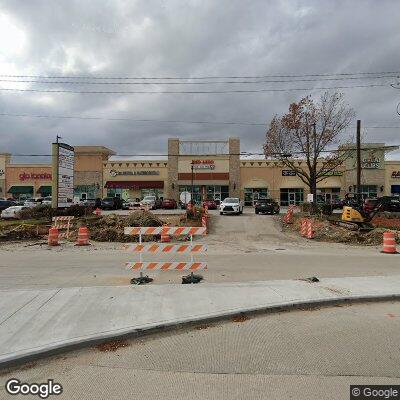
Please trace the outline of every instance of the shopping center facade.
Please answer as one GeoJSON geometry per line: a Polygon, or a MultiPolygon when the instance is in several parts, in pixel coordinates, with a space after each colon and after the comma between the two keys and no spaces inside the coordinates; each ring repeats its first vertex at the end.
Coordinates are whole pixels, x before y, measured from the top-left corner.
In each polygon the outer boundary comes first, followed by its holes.
{"type": "MultiPolygon", "coordinates": [[[[271,159],[259,159],[249,156],[242,156],[239,138],[214,141],[188,141],[170,137],[168,141],[166,154],[152,159],[129,157],[122,158],[117,156],[114,151],[102,146],[75,146],[74,197],[78,199],[116,196],[124,198],[141,198],[151,193],[159,197],[179,199],[180,193],[186,191],[192,193],[196,202],[209,198],[221,200],[228,196],[241,198],[249,206],[261,196],[274,198],[283,206],[300,203],[306,200],[309,190],[294,171],[284,166],[280,161],[271,159]]],[[[50,164],[13,164],[10,154],[2,153],[0,157],[0,197],[39,197],[51,194],[52,171],[50,164]]],[[[383,143],[370,143],[362,145],[362,191],[366,197],[377,197],[385,195],[400,194],[400,161],[384,160],[388,150],[383,143]]],[[[318,195],[321,200],[329,201],[336,198],[342,198],[346,193],[356,191],[356,154],[354,146],[348,146],[349,156],[343,165],[332,171],[318,184],[318,195]]],[[[305,160],[295,160],[299,167],[306,168],[305,160]]]]}

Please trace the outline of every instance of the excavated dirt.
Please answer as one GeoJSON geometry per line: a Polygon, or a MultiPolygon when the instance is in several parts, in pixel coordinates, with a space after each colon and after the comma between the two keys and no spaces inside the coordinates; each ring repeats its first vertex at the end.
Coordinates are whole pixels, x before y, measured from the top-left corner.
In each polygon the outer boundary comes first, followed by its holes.
{"type": "MultiPolygon", "coordinates": [[[[378,246],[382,244],[383,233],[389,228],[377,227],[371,231],[367,232],[354,231],[334,224],[325,219],[317,218],[312,218],[314,230],[314,240],[319,241],[351,244],[358,245],[363,245],[378,246]]],[[[282,221],[283,230],[292,231],[300,234],[302,217],[298,215],[294,217],[294,224],[286,224],[282,221]]],[[[394,230],[396,234],[396,242],[400,243],[400,230],[394,230]]]]}

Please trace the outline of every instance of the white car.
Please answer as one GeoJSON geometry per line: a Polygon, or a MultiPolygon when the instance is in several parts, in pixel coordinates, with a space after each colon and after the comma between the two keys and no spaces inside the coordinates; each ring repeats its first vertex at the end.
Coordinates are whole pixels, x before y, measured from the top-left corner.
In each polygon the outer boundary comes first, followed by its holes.
{"type": "Polygon", "coordinates": [[[27,209],[30,207],[22,206],[12,206],[7,208],[1,212],[1,218],[6,219],[19,219],[19,217],[18,213],[23,210],[27,209]]]}
{"type": "Polygon", "coordinates": [[[141,202],[140,203],[141,206],[148,207],[151,209],[155,209],[156,207],[156,196],[154,196],[148,195],[150,196],[145,196],[141,202]]]}
{"type": "Polygon", "coordinates": [[[50,197],[45,197],[41,203],[43,205],[51,205],[52,203],[52,198],[50,197]]]}
{"type": "Polygon", "coordinates": [[[26,208],[27,207],[31,208],[36,206],[40,204],[41,203],[38,203],[35,199],[31,198],[30,199],[26,199],[23,204],[26,208]]]}
{"type": "Polygon", "coordinates": [[[220,215],[227,214],[242,214],[244,206],[242,201],[238,198],[225,198],[220,204],[219,211],[220,209],[220,215]]]}

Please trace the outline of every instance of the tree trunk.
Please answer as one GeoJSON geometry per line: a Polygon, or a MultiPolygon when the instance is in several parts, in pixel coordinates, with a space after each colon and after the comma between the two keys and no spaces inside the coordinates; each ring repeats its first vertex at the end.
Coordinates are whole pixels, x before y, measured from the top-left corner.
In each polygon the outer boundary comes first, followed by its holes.
{"type": "Polygon", "coordinates": [[[311,214],[316,214],[317,212],[317,184],[316,173],[312,172],[310,175],[310,193],[313,194],[313,201],[311,205],[311,214]]]}

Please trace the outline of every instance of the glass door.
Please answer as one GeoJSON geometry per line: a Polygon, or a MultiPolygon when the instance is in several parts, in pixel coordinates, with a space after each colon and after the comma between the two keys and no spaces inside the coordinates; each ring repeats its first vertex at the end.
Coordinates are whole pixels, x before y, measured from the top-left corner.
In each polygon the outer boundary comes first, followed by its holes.
{"type": "Polygon", "coordinates": [[[296,203],[295,197],[295,193],[291,192],[289,192],[289,205],[295,205],[296,203]]]}

